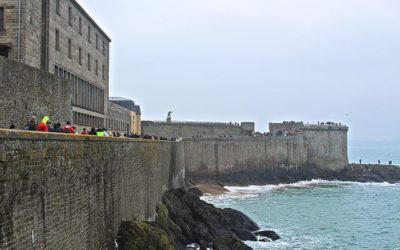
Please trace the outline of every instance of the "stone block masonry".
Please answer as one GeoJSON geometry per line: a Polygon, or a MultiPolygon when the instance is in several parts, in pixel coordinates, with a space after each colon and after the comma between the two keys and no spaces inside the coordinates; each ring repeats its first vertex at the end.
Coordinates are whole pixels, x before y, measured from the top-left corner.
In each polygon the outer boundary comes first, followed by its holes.
{"type": "Polygon", "coordinates": [[[254,132],[254,123],[250,122],[245,122],[240,125],[239,124],[229,123],[203,122],[183,122],[175,121],[171,122],[153,121],[142,121],[142,134],[161,136],[169,138],[174,137],[192,138],[193,137],[209,138],[224,137],[245,137],[254,132]]]}
{"type": "Polygon", "coordinates": [[[71,82],[57,77],[51,74],[17,62],[0,57],[0,87],[1,91],[0,106],[0,128],[8,128],[13,120],[17,128],[23,128],[26,123],[26,117],[30,118],[35,113],[39,119],[44,115],[49,115],[52,122],[59,122],[63,123],[68,120],[72,121],[72,108],[71,104],[72,98],[72,89],[71,82]]]}
{"type": "Polygon", "coordinates": [[[245,138],[184,138],[185,162],[187,177],[196,181],[204,182],[211,181],[218,181],[230,184],[238,184],[243,185],[273,183],[292,182],[314,178],[330,178],[344,169],[348,165],[347,146],[347,127],[339,128],[333,128],[316,126],[304,128],[302,135],[294,136],[271,136],[256,138],[249,137],[245,138]]]}
{"type": "Polygon", "coordinates": [[[184,182],[184,152],[182,142],[169,142],[97,137],[46,133],[34,133],[22,131],[0,130],[0,249],[111,249],[121,221],[135,219],[153,219],[157,203],[161,201],[163,193],[168,189],[181,187],[184,182]]]}

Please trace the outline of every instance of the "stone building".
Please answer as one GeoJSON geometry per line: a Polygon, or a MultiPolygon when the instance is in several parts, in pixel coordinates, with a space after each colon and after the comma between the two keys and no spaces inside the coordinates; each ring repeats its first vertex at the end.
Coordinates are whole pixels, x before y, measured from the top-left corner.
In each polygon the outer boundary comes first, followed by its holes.
{"type": "Polygon", "coordinates": [[[272,133],[270,134],[275,136],[279,135],[283,136],[284,135],[297,135],[301,133],[301,130],[304,126],[303,122],[289,121],[285,121],[281,123],[269,123],[269,132],[272,133]]]}
{"type": "Polygon", "coordinates": [[[109,102],[109,115],[107,120],[106,121],[106,128],[111,130],[111,131],[116,133],[117,132],[121,134],[122,135],[129,135],[131,130],[131,121],[130,110],[127,109],[112,102],[109,102]]]}
{"type": "MultiPolygon", "coordinates": [[[[141,133],[141,110],[139,105],[136,105],[134,101],[125,98],[117,97],[110,97],[110,102],[126,109],[129,110],[130,125],[130,129],[128,134],[136,134],[140,135],[141,133]]],[[[112,118],[110,115],[110,119],[112,118]]]]}
{"type": "Polygon", "coordinates": [[[111,40],[107,35],[75,0],[31,0],[27,1],[15,0],[0,0],[0,55],[55,74],[71,81],[73,93],[72,102],[73,122],[78,125],[87,126],[105,126],[108,113],[109,79],[109,45],[111,40]]]}

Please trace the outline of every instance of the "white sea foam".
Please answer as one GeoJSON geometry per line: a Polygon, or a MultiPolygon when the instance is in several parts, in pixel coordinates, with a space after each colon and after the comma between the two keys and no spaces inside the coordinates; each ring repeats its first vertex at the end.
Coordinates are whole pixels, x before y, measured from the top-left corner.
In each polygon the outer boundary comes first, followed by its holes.
{"type": "Polygon", "coordinates": [[[387,182],[379,183],[370,182],[370,183],[353,182],[341,181],[330,181],[319,179],[314,179],[310,181],[301,181],[296,183],[286,184],[268,185],[260,186],[252,185],[243,187],[241,186],[224,186],[229,192],[224,194],[218,195],[213,195],[207,194],[201,198],[209,202],[216,202],[222,205],[224,205],[220,203],[229,203],[229,200],[236,199],[248,199],[255,198],[262,194],[279,190],[290,189],[306,189],[321,188],[338,187],[349,186],[353,185],[371,187],[369,186],[382,187],[400,187],[400,183],[392,184],[387,182]],[[224,202],[222,201],[227,200],[224,202]]]}

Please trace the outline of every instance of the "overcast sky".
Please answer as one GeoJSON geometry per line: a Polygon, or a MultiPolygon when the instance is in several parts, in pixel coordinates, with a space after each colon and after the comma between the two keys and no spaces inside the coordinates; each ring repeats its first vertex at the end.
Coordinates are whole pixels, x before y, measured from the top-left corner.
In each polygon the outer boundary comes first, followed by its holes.
{"type": "Polygon", "coordinates": [[[349,139],[380,140],[400,140],[400,1],[393,0],[114,0],[78,0],[112,39],[110,95],[130,98],[141,105],[144,120],[165,120],[168,110],[174,110],[173,120],[228,121],[255,121],[258,130],[265,131],[268,123],[286,120],[299,120],[307,122],[328,121],[344,122],[350,126],[349,139]]]}

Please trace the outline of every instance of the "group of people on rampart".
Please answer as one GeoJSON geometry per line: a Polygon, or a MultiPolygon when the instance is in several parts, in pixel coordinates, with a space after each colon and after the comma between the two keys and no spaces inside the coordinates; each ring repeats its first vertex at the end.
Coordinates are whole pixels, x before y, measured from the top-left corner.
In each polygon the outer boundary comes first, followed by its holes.
{"type": "Polygon", "coordinates": [[[318,121],[318,125],[325,126],[333,126],[338,127],[343,125],[340,123],[328,121],[329,122],[322,122],[318,121]]]}
{"type": "MultiPolygon", "coordinates": [[[[63,127],[61,123],[55,123],[51,124],[50,116],[46,115],[39,121],[35,115],[33,115],[29,118],[28,116],[24,127],[21,129],[29,131],[48,132],[57,133],[78,134],[83,135],[105,137],[115,137],[138,138],[152,140],[176,141],[180,138],[177,137],[169,138],[147,135],[139,135],[135,133],[130,135],[122,134],[118,132],[114,132],[110,129],[106,129],[102,127],[93,127],[88,131],[85,127],[79,132],[76,126],[73,125],[70,121],[66,121],[63,127]]],[[[16,129],[16,127],[12,121],[8,129],[16,129]]]]}
{"type": "MultiPolygon", "coordinates": [[[[34,115],[29,119],[28,117],[26,123],[23,129],[25,130],[32,131],[46,132],[63,133],[75,134],[78,133],[75,126],[71,124],[72,123],[68,120],[64,126],[63,126],[59,123],[55,123],[51,124],[50,117],[46,115],[39,121],[38,120],[34,115]]],[[[13,121],[9,128],[11,129],[15,129],[15,124],[14,126],[13,121]]]]}
{"type": "MultiPolygon", "coordinates": [[[[85,127],[80,133],[77,129],[70,121],[66,121],[63,127],[61,123],[55,123],[51,124],[50,117],[45,115],[39,122],[34,114],[29,120],[28,118],[23,130],[33,131],[46,132],[61,133],[74,134],[89,135],[100,136],[119,137],[122,135],[117,132],[112,132],[109,128],[108,130],[104,128],[98,127],[92,127],[89,132],[85,127]]],[[[16,128],[12,121],[12,123],[9,128],[14,129],[16,128]]]]}

